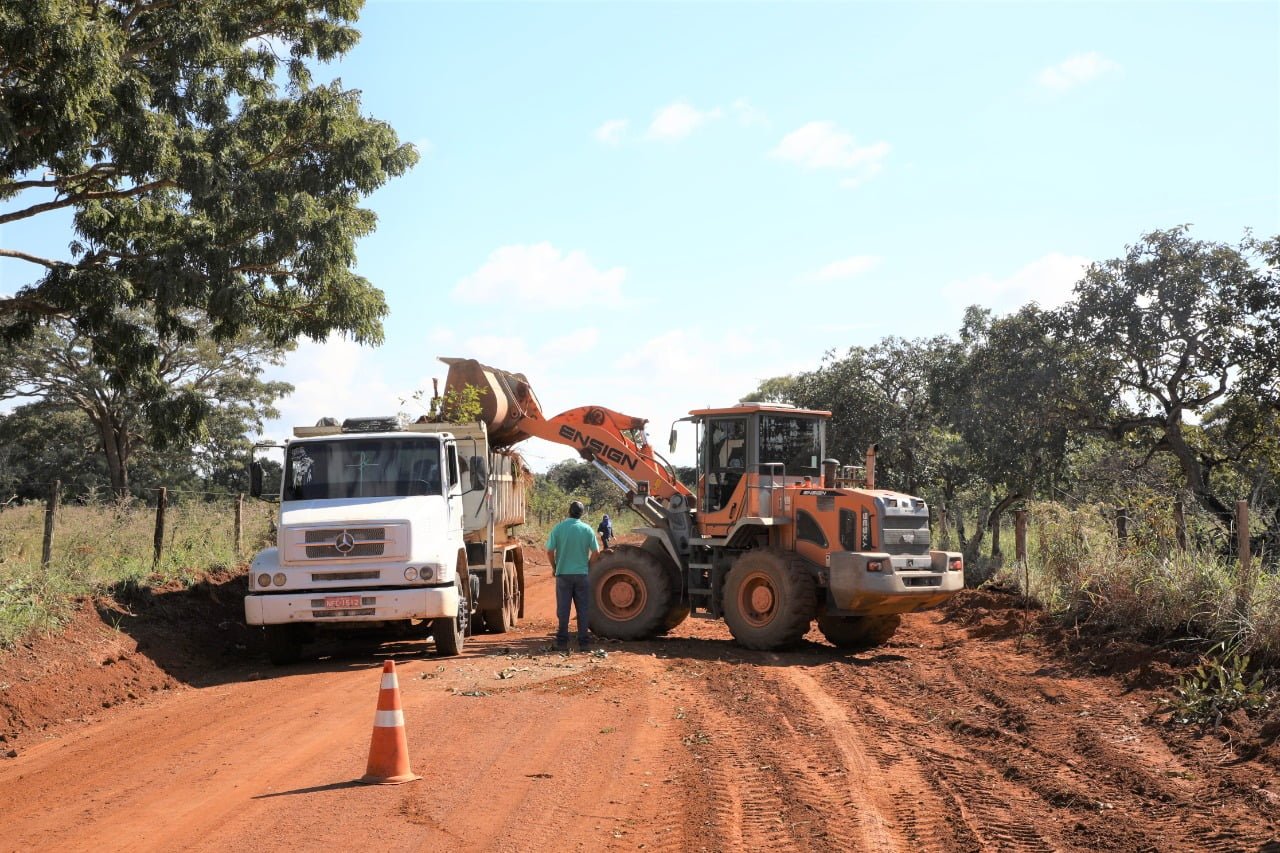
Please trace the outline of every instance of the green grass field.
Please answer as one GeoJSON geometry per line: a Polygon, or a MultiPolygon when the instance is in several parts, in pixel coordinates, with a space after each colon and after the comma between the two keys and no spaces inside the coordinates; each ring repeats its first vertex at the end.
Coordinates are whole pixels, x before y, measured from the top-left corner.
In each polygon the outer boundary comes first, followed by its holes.
{"type": "Polygon", "coordinates": [[[0,648],[8,647],[29,633],[57,630],[82,597],[109,593],[114,586],[127,583],[152,586],[194,582],[209,571],[233,568],[250,557],[266,538],[275,506],[247,499],[244,504],[243,554],[238,560],[234,546],[234,499],[210,500],[176,500],[167,507],[163,552],[159,563],[154,561],[155,508],[133,502],[62,506],[57,514],[50,564],[41,566],[45,513],[44,506],[11,507],[0,513],[0,648]]]}

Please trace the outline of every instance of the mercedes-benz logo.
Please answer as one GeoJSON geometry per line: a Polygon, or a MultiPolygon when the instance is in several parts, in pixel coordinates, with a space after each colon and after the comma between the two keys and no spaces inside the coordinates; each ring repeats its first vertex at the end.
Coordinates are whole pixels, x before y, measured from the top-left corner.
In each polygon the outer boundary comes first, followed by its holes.
{"type": "Polygon", "coordinates": [[[345,530],[336,537],[334,544],[335,549],[340,553],[345,555],[351,552],[356,545],[356,541],[353,535],[345,530]]]}

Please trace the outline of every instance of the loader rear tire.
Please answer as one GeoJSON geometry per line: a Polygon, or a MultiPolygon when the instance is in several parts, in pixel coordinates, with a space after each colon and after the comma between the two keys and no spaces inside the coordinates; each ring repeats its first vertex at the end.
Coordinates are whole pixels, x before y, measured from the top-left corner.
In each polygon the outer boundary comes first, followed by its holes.
{"type": "Polygon", "coordinates": [[[828,641],[838,648],[866,648],[882,644],[891,638],[901,623],[901,615],[875,616],[843,616],[827,613],[818,616],[818,628],[828,641]]]}
{"type": "Polygon", "coordinates": [[[816,581],[801,561],[772,550],[748,551],[739,557],[727,575],[724,592],[724,618],[736,642],[748,648],[762,650],[780,649],[798,643],[808,630],[816,612],[816,581]]]}
{"type": "Polygon", "coordinates": [[[602,637],[625,640],[651,638],[665,631],[668,615],[672,610],[672,586],[669,572],[653,555],[638,547],[622,545],[601,556],[589,569],[591,597],[589,620],[592,631],[602,637]]]}

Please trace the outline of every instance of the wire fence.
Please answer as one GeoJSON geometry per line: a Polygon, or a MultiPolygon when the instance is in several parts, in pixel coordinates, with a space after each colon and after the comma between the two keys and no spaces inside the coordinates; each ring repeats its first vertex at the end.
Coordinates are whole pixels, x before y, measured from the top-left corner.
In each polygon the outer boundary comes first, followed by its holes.
{"type": "Polygon", "coordinates": [[[45,570],[55,563],[75,566],[79,571],[93,565],[109,576],[151,573],[165,576],[218,567],[229,568],[241,562],[266,539],[274,522],[274,506],[222,491],[156,488],[145,499],[130,495],[112,499],[110,490],[92,490],[64,503],[61,482],[50,483],[44,502],[0,500],[0,572],[36,565],[45,570]]]}

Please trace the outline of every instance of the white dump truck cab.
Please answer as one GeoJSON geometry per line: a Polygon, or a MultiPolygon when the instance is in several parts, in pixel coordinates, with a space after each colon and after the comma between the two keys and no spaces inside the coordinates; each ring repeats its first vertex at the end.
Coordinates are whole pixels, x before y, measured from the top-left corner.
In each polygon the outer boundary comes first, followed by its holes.
{"type": "MultiPolygon", "coordinates": [[[[362,418],[295,429],[284,450],[276,544],[259,552],[251,562],[245,612],[247,624],[264,628],[268,653],[275,664],[297,660],[303,644],[319,630],[391,629],[401,633],[430,633],[441,655],[458,654],[466,637],[484,573],[469,578],[468,547],[478,569],[487,569],[492,581],[493,490],[489,488],[489,452],[483,425],[405,424],[394,418],[362,418]]],[[[254,488],[261,493],[261,467],[254,465],[254,488]]],[[[499,554],[501,569],[511,555],[499,554]]]]}

